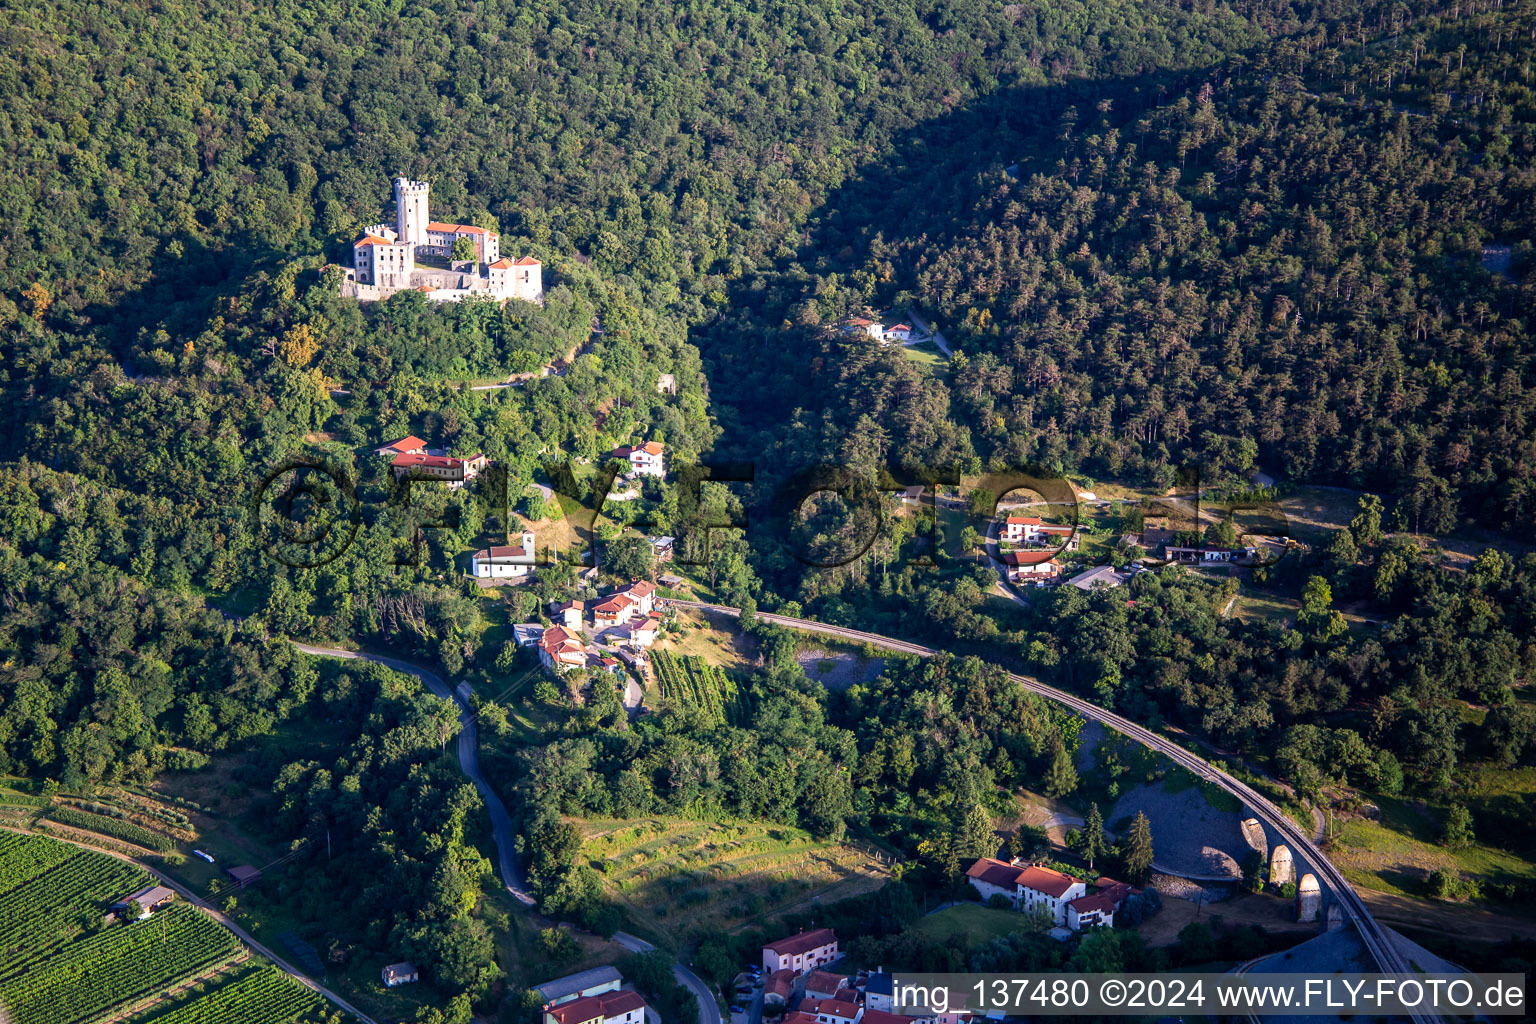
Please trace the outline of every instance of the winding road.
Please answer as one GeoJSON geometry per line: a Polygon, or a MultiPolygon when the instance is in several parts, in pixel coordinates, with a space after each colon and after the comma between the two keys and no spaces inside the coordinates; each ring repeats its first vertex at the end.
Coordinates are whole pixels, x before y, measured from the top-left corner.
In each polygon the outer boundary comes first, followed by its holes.
{"type": "Polygon", "coordinates": [[[314,656],[371,661],[418,678],[437,696],[454,701],[460,708],[460,731],[458,737],[458,755],[462,771],[472,782],[486,805],[498,854],[500,874],[507,892],[530,908],[536,902],[529,892],[516,855],[515,834],[509,814],[503,802],[480,770],[477,752],[477,731],[474,713],[469,705],[470,690],[467,683],[461,683],[457,691],[451,691],[443,679],[429,670],[402,660],[371,653],[307,645],[293,641],[298,650],[314,656]]]}
{"type": "MultiPolygon", "coordinates": [[[[1312,868],[1354,922],[1369,955],[1384,973],[1408,975],[1414,973],[1388,930],[1374,919],[1361,897],[1316,845],[1310,835],[1290,819],[1283,810],[1245,783],[1220,770],[1179,745],[1129,719],[1030,677],[1011,672],[1009,677],[1036,694],[1063,705],[1166,756],[1175,763],[1234,795],[1279,834],[1312,868]]],[[[760,612],[755,617],[768,623],[925,658],[942,653],[935,649],[880,635],[799,618],[760,612]]],[[[739,608],[674,599],[668,605],[706,610],[730,616],[740,616],[739,608]]],[[[1416,1024],[1429,1024],[1443,1020],[1437,1014],[1417,1013],[1411,1015],[1416,1024]]]]}
{"type": "MultiPolygon", "coordinates": [[[[694,994],[699,1008],[699,1024],[723,1024],[718,1003],[709,986],[680,961],[676,961],[673,967],[674,978],[694,994]]],[[[649,952],[655,949],[653,944],[623,931],[614,933],[613,940],[624,948],[637,953],[649,952]]]]}

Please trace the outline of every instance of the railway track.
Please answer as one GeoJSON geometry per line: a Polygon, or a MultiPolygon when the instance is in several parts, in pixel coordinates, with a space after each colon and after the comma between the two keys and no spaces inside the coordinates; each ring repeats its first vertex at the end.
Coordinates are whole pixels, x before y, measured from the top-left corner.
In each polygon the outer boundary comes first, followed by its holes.
{"type": "MultiPolygon", "coordinates": [[[[1376,922],[1361,898],[1336,867],[1321,852],[1310,837],[1277,806],[1257,791],[1177,744],[1131,720],[1036,679],[1011,672],[1010,677],[1034,693],[1065,706],[1156,751],[1205,780],[1238,797],[1305,859],[1352,919],[1370,955],[1385,974],[1412,974],[1413,970],[1384,927],[1376,922]]],[[[942,653],[936,649],[876,634],[799,618],[758,612],[756,618],[781,626],[926,658],[942,653]]],[[[671,606],[699,609],[739,618],[739,609],[721,605],[673,599],[671,606]]],[[[1411,1017],[1416,1024],[1438,1024],[1443,1019],[1436,1014],[1416,1013],[1411,1017]]]]}

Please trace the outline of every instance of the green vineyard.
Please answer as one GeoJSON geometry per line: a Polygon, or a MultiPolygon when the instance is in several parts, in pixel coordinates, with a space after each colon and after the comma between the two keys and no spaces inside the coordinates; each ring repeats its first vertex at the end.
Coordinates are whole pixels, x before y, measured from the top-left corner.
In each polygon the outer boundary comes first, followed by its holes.
{"type": "Polygon", "coordinates": [[[749,711],[748,696],[740,687],[735,677],[695,655],[677,656],[665,651],[656,651],[652,657],[663,697],[681,706],[698,708],[713,721],[720,724],[739,724],[749,711]]]}
{"type": "Polygon", "coordinates": [[[268,965],[246,967],[210,991],[198,993],[168,1009],[159,1008],[155,1011],[133,1018],[134,1024],[317,1024],[328,1019],[331,1012],[324,1000],[276,968],[268,965]]]}
{"type": "Polygon", "coordinates": [[[69,807],[54,807],[48,813],[48,817],[60,824],[113,837],[158,852],[169,852],[174,849],[174,841],[168,836],[137,824],[104,815],[79,810],[69,807]]]}
{"type": "Polygon", "coordinates": [[[208,978],[203,977],[246,954],[240,942],[210,916],[178,900],[161,907],[145,920],[107,923],[112,905],[155,881],[148,871],[133,864],[49,838],[0,831],[0,1019],[15,1024],[77,1024],[139,1011],[129,1019],[140,1024],[165,1020],[180,1024],[292,1024],[329,1019],[321,998],[272,966],[251,964],[208,978]],[[205,979],[191,991],[165,1000],[162,995],[197,979],[205,979]]]}

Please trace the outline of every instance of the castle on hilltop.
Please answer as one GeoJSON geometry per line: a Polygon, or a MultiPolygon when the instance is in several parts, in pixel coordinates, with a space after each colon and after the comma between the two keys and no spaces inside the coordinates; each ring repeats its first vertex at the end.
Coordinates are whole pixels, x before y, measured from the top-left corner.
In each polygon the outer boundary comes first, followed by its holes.
{"type": "Polygon", "coordinates": [[[394,226],[373,224],[353,246],[354,265],[346,270],[341,293],[362,301],[380,300],[407,289],[422,291],[430,301],[455,301],[478,294],[499,301],[517,299],[542,304],[542,264],[531,255],[512,260],[500,254],[498,233],[473,225],[437,222],[428,220],[429,184],[400,177],[394,180],[396,213],[394,226]],[[464,237],[474,246],[474,260],[453,260],[454,244],[464,237]]]}

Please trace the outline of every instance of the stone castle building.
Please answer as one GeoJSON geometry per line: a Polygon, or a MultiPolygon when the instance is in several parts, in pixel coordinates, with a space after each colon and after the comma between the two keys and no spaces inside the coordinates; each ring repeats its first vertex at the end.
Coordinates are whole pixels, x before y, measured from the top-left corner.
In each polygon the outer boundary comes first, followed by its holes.
{"type": "Polygon", "coordinates": [[[500,254],[498,233],[477,226],[430,221],[429,216],[429,184],[400,177],[393,181],[396,211],[394,226],[381,223],[369,227],[353,247],[354,265],[347,270],[342,293],[366,302],[386,298],[402,290],[413,289],[424,292],[430,301],[456,301],[473,294],[501,301],[512,299],[543,303],[541,262],[529,255],[513,260],[500,254]],[[453,260],[454,243],[465,237],[474,247],[474,260],[453,260]]]}

